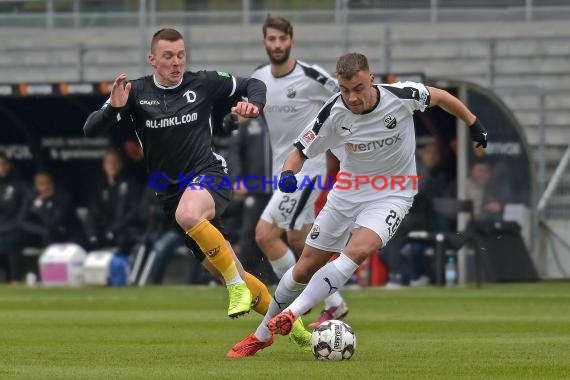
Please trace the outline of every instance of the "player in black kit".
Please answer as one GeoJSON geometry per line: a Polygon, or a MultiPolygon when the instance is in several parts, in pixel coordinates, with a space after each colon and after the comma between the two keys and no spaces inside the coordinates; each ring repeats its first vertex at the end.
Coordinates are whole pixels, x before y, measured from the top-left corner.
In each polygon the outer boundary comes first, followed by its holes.
{"type": "Polygon", "coordinates": [[[220,218],[231,197],[231,187],[222,185],[227,173],[226,161],[212,150],[211,116],[214,105],[222,104],[232,98],[247,97],[248,101],[239,101],[230,111],[247,118],[257,117],[265,104],[266,87],[262,81],[232,76],[226,72],[206,71],[191,72],[186,70],[186,50],[182,35],[174,29],[161,29],[153,35],[148,60],[153,69],[153,75],[127,81],[126,74],[120,74],[114,82],[109,99],[101,109],[90,114],[84,126],[85,136],[94,136],[100,134],[123,118],[130,117],[144,152],[149,180],[169,219],[176,222],[188,246],[207,269],[225,282],[229,293],[228,316],[233,318],[250,311],[250,307],[264,315],[272,298],[264,284],[249,273],[245,272],[225,238],[220,218]]]}

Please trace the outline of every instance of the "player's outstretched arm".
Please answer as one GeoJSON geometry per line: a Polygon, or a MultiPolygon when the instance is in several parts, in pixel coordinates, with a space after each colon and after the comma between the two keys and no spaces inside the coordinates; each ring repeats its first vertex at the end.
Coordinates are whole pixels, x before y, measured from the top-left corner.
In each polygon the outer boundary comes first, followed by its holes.
{"type": "Polygon", "coordinates": [[[442,108],[447,112],[459,118],[464,121],[467,125],[471,125],[475,122],[476,116],[466,107],[464,103],[457,98],[446,91],[438,88],[426,86],[430,94],[430,102],[429,107],[438,106],[442,108]]]}
{"type": "Polygon", "coordinates": [[[446,91],[438,88],[426,86],[430,94],[430,107],[435,106],[439,106],[449,113],[464,121],[469,127],[471,139],[477,143],[477,147],[481,147],[486,148],[487,144],[487,131],[486,129],[479,120],[467,107],[463,102],[446,91]]]}
{"type": "Polygon", "coordinates": [[[299,172],[302,168],[307,158],[299,149],[294,149],[288,156],[285,161],[283,166],[282,171],[291,171],[295,174],[299,172]]]}
{"type": "Polygon", "coordinates": [[[234,77],[236,81],[236,93],[241,95],[247,97],[248,101],[241,101],[231,108],[231,112],[247,118],[256,118],[262,111],[266,102],[266,93],[267,89],[265,84],[263,81],[253,78],[234,77]]]}
{"type": "Polygon", "coordinates": [[[85,135],[89,137],[99,135],[105,132],[107,128],[114,124],[118,121],[117,116],[121,108],[123,108],[127,103],[131,87],[131,83],[125,83],[126,79],[126,74],[122,73],[116,78],[113,84],[109,100],[106,102],[102,108],[91,113],[88,117],[83,128],[85,135]]]}

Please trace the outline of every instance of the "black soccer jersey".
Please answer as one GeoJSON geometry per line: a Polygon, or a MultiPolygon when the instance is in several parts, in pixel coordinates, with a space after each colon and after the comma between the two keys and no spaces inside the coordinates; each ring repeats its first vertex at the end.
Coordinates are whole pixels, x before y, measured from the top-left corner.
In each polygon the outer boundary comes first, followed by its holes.
{"type": "Polygon", "coordinates": [[[258,80],[235,77],[225,72],[207,71],[185,72],[183,79],[179,85],[167,88],[156,83],[153,76],[147,76],[131,81],[132,85],[127,105],[120,109],[111,107],[109,101],[99,110],[92,113],[85,122],[84,131],[87,136],[97,135],[122,118],[130,117],[134,124],[135,130],[143,149],[148,173],[163,172],[169,177],[171,184],[177,184],[180,179],[186,179],[192,173],[200,174],[207,170],[225,170],[225,160],[212,151],[212,136],[211,115],[214,104],[241,96],[248,97],[249,101],[259,107],[261,112],[265,104],[266,89],[264,83],[258,80]]]}

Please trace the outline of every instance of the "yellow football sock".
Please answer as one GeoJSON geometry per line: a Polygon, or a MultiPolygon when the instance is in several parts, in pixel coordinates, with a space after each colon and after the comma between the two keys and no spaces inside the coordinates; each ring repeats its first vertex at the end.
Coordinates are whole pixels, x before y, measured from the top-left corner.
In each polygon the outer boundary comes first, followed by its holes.
{"type": "Polygon", "coordinates": [[[195,240],[198,245],[201,249],[205,256],[222,275],[227,285],[238,283],[244,283],[239,275],[232,253],[220,231],[213,226],[208,220],[203,220],[186,232],[188,236],[195,240]]]}
{"type": "Polygon", "coordinates": [[[272,298],[265,284],[257,278],[251,274],[245,271],[244,280],[252,295],[253,300],[252,303],[252,308],[261,315],[265,315],[267,312],[272,298]]]}

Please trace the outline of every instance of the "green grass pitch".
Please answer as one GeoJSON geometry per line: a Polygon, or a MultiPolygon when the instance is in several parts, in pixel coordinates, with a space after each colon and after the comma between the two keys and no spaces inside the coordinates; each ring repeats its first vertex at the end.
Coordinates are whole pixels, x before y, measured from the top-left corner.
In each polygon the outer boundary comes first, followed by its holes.
{"type": "MultiPolygon", "coordinates": [[[[227,351],[257,326],[261,317],[254,313],[233,321],[225,316],[226,294],[222,287],[170,287],[77,289],[33,288],[0,286],[0,379],[340,379],[570,379],[570,282],[503,285],[488,284],[481,288],[420,288],[389,291],[381,289],[347,290],[343,292],[351,308],[347,321],[355,330],[358,342],[355,355],[349,362],[319,362],[309,354],[301,352],[284,337],[278,337],[273,345],[251,358],[235,359],[224,357],[227,351]]],[[[315,319],[319,310],[314,310],[307,319],[315,319]]]]}

